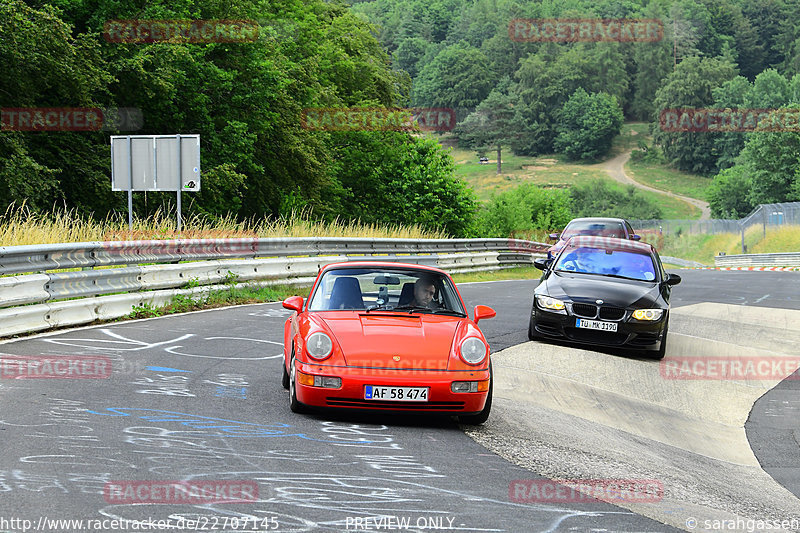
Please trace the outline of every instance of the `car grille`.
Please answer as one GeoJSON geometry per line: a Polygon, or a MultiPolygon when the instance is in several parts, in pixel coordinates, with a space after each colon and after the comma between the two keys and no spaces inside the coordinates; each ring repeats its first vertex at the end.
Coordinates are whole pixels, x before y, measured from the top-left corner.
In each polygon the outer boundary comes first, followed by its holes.
{"type": "Polygon", "coordinates": [[[625,309],[622,308],[605,306],[600,308],[599,316],[601,319],[612,320],[619,320],[623,318],[625,314],[625,309]]]}
{"type": "Polygon", "coordinates": [[[370,400],[351,398],[347,398],[327,397],[326,404],[331,407],[350,407],[379,408],[401,410],[448,411],[456,411],[464,409],[465,402],[401,402],[370,400]]]}
{"type": "Polygon", "coordinates": [[[575,315],[584,317],[589,318],[595,318],[597,314],[597,307],[591,304],[573,303],[572,306],[572,310],[575,315]]]}
{"type": "Polygon", "coordinates": [[[586,330],[578,328],[565,328],[565,332],[568,338],[578,341],[610,345],[622,345],[627,339],[629,334],[616,332],[618,333],[590,330],[586,330]]]}

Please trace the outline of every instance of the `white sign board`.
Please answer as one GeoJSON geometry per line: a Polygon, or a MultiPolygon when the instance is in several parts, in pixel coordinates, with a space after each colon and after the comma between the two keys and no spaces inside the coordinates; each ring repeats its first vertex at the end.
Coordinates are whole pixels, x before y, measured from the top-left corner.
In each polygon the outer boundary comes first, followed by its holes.
{"type": "Polygon", "coordinates": [[[200,136],[196,134],[178,135],[149,135],[111,136],[112,174],[112,191],[191,191],[195,192],[200,190],[200,136]]]}

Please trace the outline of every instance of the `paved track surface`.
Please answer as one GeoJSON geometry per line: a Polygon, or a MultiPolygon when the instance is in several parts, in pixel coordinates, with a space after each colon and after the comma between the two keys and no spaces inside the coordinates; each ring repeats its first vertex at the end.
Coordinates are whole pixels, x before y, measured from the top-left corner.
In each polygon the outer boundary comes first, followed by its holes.
{"type": "MultiPolygon", "coordinates": [[[[27,519],[88,519],[111,518],[171,520],[201,518],[208,531],[336,531],[365,529],[366,520],[407,520],[412,531],[443,525],[457,531],[669,531],[673,528],[607,502],[531,503],[512,501],[508,490],[514,481],[542,478],[488,451],[464,434],[453,419],[295,415],[289,411],[286,391],[280,385],[281,327],[288,313],[277,304],[263,304],[77,330],[2,344],[0,353],[27,356],[107,356],[114,371],[108,379],[0,379],[0,433],[4,449],[0,459],[0,517],[27,519]],[[159,504],[123,505],[103,493],[108,483],[133,480],[244,481],[257,484],[259,497],[256,503],[159,504]],[[237,527],[222,527],[233,516],[248,520],[237,527]]],[[[672,294],[675,306],[707,301],[800,309],[800,295],[785,288],[795,273],[683,271],[684,283],[672,294]]],[[[534,280],[459,285],[470,308],[479,302],[495,306],[499,317],[481,323],[494,351],[525,342],[534,280]]],[[[71,527],[46,531],[78,531],[71,527]]]]}

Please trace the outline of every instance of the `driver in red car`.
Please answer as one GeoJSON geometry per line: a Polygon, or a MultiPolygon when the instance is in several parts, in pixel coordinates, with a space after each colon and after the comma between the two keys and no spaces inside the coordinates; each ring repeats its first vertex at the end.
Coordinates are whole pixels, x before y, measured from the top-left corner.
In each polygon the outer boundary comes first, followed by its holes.
{"type": "Polygon", "coordinates": [[[414,285],[414,298],[407,304],[414,307],[433,308],[437,308],[441,307],[439,303],[434,300],[436,289],[433,279],[422,277],[417,280],[414,285]]]}

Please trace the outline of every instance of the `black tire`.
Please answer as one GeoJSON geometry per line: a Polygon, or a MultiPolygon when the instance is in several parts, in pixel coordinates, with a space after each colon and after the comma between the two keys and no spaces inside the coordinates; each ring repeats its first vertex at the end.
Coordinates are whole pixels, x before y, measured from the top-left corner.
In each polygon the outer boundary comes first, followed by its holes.
{"type": "Polygon", "coordinates": [[[492,403],[493,389],[493,375],[491,361],[489,366],[490,376],[490,383],[487,398],[483,410],[476,414],[470,415],[459,416],[459,421],[464,424],[471,425],[480,425],[485,423],[490,415],[492,403]]]}
{"type": "Polygon", "coordinates": [[[295,359],[293,354],[290,361],[289,388],[290,403],[289,401],[290,410],[295,413],[301,414],[306,412],[306,407],[297,400],[296,391],[295,359]]]}
{"type": "Polygon", "coordinates": [[[667,344],[668,322],[665,326],[659,350],[655,352],[651,352],[654,359],[659,360],[663,359],[665,357],[667,344]]]}
{"type": "Polygon", "coordinates": [[[290,381],[288,371],[287,373],[285,361],[282,361],[282,385],[284,389],[289,390],[290,386],[290,381]]]}
{"type": "Polygon", "coordinates": [[[534,341],[538,341],[542,340],[542,336],[538,334],[535,330],[534,320],[529,321],[528,336],[529,340],[534,341]]]}

